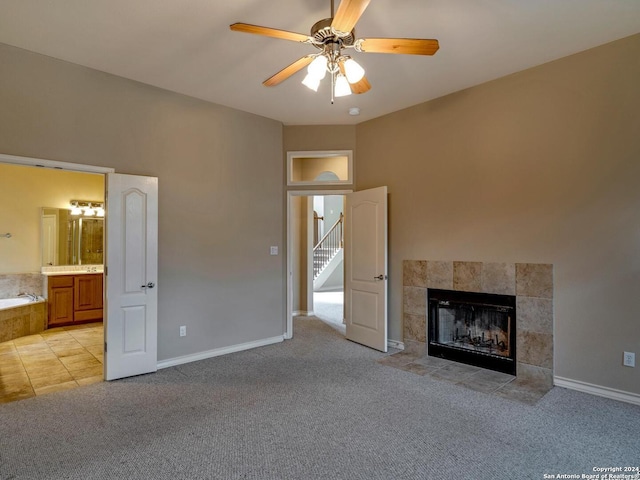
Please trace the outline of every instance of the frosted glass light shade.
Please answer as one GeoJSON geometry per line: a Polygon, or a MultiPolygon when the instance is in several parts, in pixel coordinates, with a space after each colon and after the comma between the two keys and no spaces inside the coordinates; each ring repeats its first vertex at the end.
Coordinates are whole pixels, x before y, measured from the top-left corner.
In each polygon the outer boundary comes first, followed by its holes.
{"type": "Polygon", "coordinates": [[[346,77],[349,83],[353,84],[359,82],[364,76],[365,72],[363,68],[353,59],[349,58],[344,63],[344,68],[346,77]]]}
{"type": "Polygon", "coordinates": [[[321,81],[325,76],[327,71],[327,67],[328,59],[323,55],[319,55],[310,63],[307,69],[309,75],[311,75],[321,81]]]}
{"type": "Polygon", "coordinates": [[[346,96],[351,94],[351,89],[348,82],[346,77],[341,74],[336,75],[334,95],[338,97],[346,96]]]}
{"type": "Polygon", "coordinates": [[[320,83],[320,79],[315,77],[310,73],[308,73],[305,77],[301,83],[307,87],[315,92],[317,92],[320,83]]]}

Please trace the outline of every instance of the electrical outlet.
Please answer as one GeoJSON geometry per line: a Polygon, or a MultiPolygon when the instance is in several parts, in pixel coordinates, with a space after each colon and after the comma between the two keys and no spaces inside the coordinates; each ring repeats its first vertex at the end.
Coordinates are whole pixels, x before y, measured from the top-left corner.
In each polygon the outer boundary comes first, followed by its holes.
{"type": "Polygon", "coordinates": [[[180,326],[179,333],[181,338],[186,336],[186,326],[180,326]]]}
{"type": "Polygon", "coordinates": [[[631,367],[635,367],[635,353],[631,352],[624,352],[623,357],[623,365],[626,366],[631,367]]]}

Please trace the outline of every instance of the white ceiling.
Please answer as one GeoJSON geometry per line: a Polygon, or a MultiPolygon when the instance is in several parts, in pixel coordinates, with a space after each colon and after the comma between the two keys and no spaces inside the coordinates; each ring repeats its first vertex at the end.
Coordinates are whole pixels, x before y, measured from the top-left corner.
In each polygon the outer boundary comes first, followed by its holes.
{"type": "Polygon", "coordinates": [[[356,27],[357,37],[397,37],[438,38],[441,49],[432,57],[424,56],[354,53],[354,57],[366,70],[372,89],[365,94],[339,98],[331,106],[327,78],[316,94],[300,84],[304,74],[299,72],[277,87],[264,87],[261,82],[298,58],[316,50],[310,45],[230,31],[228,26],[237,21],[308,34],[312,23],[329,16],[331,0],[0,0],[0,42],[15,46],[166,89],[278,120],[286,124],[354,124],[518,71],[640,32],[640,0],[372,0],[356,27]],[[348,116],[348,108],[361,107],[360,117],[348,116]]]}

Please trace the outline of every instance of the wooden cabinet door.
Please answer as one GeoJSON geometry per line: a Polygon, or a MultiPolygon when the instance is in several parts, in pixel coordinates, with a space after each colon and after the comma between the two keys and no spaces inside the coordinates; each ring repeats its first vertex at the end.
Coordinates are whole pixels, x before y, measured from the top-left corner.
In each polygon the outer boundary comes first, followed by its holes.
{"type": "Polygon", "coordinates": [[[74,321],[74,303],[73,299],[74,295],[73,280],[73,276],[58,276],[49,278],[49,291],[48,300],[49,314],[48,325],[68,324],[74,321]]]}
{"type": "Polygon", "coordinates": [[[101,273],[96,275],[78,275],[74,277],[74,308],[75,312],[74,317],[75,321],[95,320],[103,318],[103,277],[101,273]]]}

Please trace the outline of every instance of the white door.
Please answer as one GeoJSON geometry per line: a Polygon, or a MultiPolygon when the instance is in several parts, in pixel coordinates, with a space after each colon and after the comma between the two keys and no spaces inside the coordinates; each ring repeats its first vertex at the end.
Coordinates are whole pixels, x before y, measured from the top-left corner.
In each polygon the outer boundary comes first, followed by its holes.
{"type": "Polygon", "coordinates": [[[43,214],[42,225],[43,259],[41,264],[46,266],[51,265],[59,265],[58,259],[59,255],[58,250],[58,222],[57,215],[48,214],[44,215],[43,214]]]}
{"type": "Polygon", "coordinates": [[[346,338],[384,352],[387,352],[387,186],[346,194],[345,232],[345,296],[346,338]]]}
{"type": "Polygon", "coordinates": [[[108,248],[106,263],[105,354],[105,379],[110,380],[157,371],[157,277],[158,185],[157,178],[109,173],[107,177],[107,197],[106,236],[108,248]]]}

